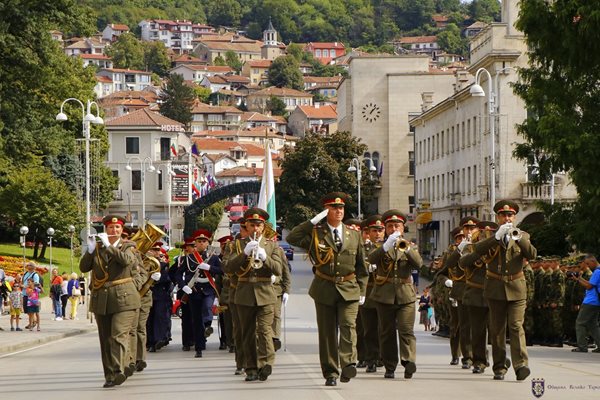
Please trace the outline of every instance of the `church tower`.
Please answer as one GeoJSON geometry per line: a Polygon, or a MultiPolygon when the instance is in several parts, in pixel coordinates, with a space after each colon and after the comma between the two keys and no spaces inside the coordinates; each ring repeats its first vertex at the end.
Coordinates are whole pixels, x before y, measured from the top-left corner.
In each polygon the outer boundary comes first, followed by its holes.
{"type": "Polygon", "coordinates": [[[281,50],[278,45],[278,36],[277,32],[273,26],[270,17],[269,22],[267,29],[263,33],[263,44],[261,47],[261,58],[264,59],[273,60],[281,55],[281,50]]]}

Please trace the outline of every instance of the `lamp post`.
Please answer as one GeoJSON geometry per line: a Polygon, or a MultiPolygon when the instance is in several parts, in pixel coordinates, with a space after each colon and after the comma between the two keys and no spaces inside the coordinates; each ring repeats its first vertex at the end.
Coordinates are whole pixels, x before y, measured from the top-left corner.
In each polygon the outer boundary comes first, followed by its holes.
{"type": "Polygon", "coordinates": [[[157,169],[154,166],[150,157],[145,157],[143,160],[136,156],[134,156],[129,159],[125,169],[132,172],[131,161],[132,159],[136,159],[140,163],[141,167],[141,180],[142,202],[142,206],[141,221],[138,217],[138,225],[141,222],[140,229],[144,229],[146,220],[145,207],[145,171],[153,172],[157,169]],[[145,166],[148,162],[147,167],[145,166]]]}
{"type": "Polygon", "coordinates": [[[27,226],[22,226],[19,231],[20,231],[20,242],[23,248],[23,269],[25,273],[26,255],[26,235],[28,234],[29,230],[27,226]]]}
{"type": "Polygon", "coordinates": [[[489,71],[484,68],[479,68],[476,73],[475,78],[475,84],[470,87],[470,94],[474,97],[485,97],[485,92],[480,85],[480,79],[482,72],[488,77],[488,112],[490,123],[490,149],[491,153],[490,158],[490,216],[493,218],[494,213],[493,208],[495,204],[495,189],[496,184],[495,167],[495,119],[497,114],[496,109],[496,100],[498,85],[498,79],[499,75],[509,70],[515,71],[515,69],[511,67],[505,67],[496,71],[493,79],[494,81],[492,86],[492,77],[489,71]]]}
{"type": "Polygon", "coordinates": [[[90,143],[91,139],[90,128],[90,123],[101,125],[105,123],[100,116],[99,107],[97,103],[89,100],[87,100],[86,105],[81,101],[75,98],[68,98],[61,103],[60,112],[56,116],[56,121],[67,121],[69,117],[63,112],[64,104],[70,101],[80,104],[82,111],[82,132],[85,143],[85,191],[86,219],[85,221],[86,237],[90,237],[91,222],[90,199],[90,143]],[[96,117],[91,112],[92,106],[96,106],[96,117]]]}
{"type": "MultiPolygon", "coordinates": [[[[162,165],[166,168],[168,183],[168,230],[167,228],[168,244],[169,248],[171,248],[171,232],[172,234],[171,225],[171,213],[172,191],[172,187],[171,180],[173,176],[176,176],[176,173],[172,169],[171,162],[166,165],[162,165]]],[[[162,172],[159,167],[157,171],[158,175],[162,172]]]]}
{"type": "MultiPolygon", "coordinates": [[[[356,172],[357,180],[358,210],[358,214],[357,218],[362,219],[361,206],[361,190],[362,168],[362,162],[356,157],[351,160],[350,166],[348,169],[349,172],[356,172]]],[[[369,171],[372,172],[377,170],[372,163],[372,160],[369,159],[370,161],[369,171]]]]}
{"type": "Polygon", "coordinates": [[[49,260],[49,265],[50,263],[49,270],[49,278],[48,282],[51,282],[52,276],[52,271],[53,267],[52,262],[52,242],[55,231],[52,227],[49,227],[46,232],[48,237],[49,237],[49,253],[50,251],[49,260]]]}
{"type": "Polygon", "coordinates": [[[73,273],[73,237],[75,230],[75,226],[73,225],[69,225],[68,227],[68,231],[70,235],[70,257],[71,269],[71,273],[73,273]]]}

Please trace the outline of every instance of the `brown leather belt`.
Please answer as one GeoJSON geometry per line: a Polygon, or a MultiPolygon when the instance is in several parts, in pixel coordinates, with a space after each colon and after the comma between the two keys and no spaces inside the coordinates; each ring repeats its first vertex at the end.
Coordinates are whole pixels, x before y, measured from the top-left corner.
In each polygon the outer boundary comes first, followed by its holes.
{"type": "Polygon", "coordinates": [[[476,283],[472,281],[467,280],[466,283],[467,286],[469,286],[480,289],[484,289],[484,285],[482,284],[476,283]]]}
{"type": "Polygon", "coordinates": [[[411,284],[414,282],[413,281],[412,277],[405,278],[397,277],[389,277],[385,278],[377,276],[376,280],[377,284],[381,285],[384,283],[388,283],[399,284],[397,283],[406,284],[411,284]]]}
{"type": "Polygon", "coordinates": [[[119,280],[108,281],[103,284],[102,287],[107,288],[119,285],[133,281],[132,277],[126,277],[128,278],[117,279],[119,280]]]}
{"type": "Polygon", "coordinates": [[[486,272],[486,277],[501,281],[508,282],[524,277],[524,275],[523,271],[521,271],[515,274],[511,275],[501,275],[488,271],[486,272]]]}
{"type": "Polygon", "coordinates": [[[252,276],[250,277],[242,277],[238,278],[238,283],[245,282],[253,283],[260,282],[271,282],[271,278],[269,277],[260,277],[252,276]]]}
{"type": "Polygon", "coordinates": [[[317,269],[314,274],[321,279],[336,283],[340,283],[351,280],[355,278],[355,273],[351,273],[347,275],[343,276],[332,276],[322,273],[317,269]]]}

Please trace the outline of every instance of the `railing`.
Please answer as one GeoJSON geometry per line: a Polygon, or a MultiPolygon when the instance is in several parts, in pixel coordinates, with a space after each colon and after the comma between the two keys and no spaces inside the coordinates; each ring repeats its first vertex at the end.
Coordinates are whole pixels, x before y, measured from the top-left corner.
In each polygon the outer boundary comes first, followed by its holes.
{"type": "MultiPolygon", "coordinates": [[[[540,185],[527,182],[521,184],[522,188],[522,199],[526,201],[541,200],[549,200],[551,197],[552,184],[542,184],[540,185]]],[[[555,197],[556,197],[561,188],[561,185],[554,184],[555,197]]]]}
{"type": "Polygon", "coordinates": [[[206,125],[211,126],[228,125],[235,126],[239,126],[241,123],[241,121],[223,120],[208,120],[207,122],[206,120],[206,125]]]}
{"type": "Polygon", "coordinates": [[[123,194],[121,189],[117,189],[119,190],[113,190],[113,200],[116,201],[122,201],[123,199],[123,194]]]}

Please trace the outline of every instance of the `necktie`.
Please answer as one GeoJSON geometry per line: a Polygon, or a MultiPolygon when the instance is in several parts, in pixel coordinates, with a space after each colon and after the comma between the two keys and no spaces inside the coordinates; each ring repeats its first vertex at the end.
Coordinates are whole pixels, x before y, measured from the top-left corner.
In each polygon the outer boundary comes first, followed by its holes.
{"type": "Polygon", "coordinates": [[[333,230],[334,236],[334,241],[338,251],[340,251],[342,246],[342,243],[338,233],[338,230],[336,229],[333,230]]]}

